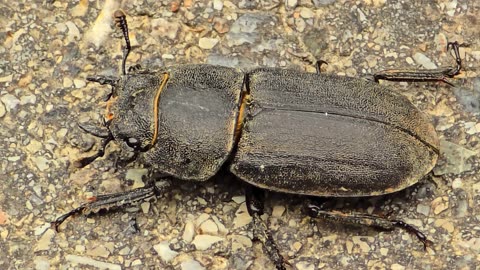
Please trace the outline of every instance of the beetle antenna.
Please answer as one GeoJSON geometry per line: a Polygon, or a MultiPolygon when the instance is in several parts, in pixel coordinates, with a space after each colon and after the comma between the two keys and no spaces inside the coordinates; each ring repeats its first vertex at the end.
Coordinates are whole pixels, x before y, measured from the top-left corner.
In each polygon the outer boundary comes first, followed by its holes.
{"type": "Polygon", "coordinates": [[[124,11],[119,9],[114,12],[114,15],[116,26],[120,28],[122,31],[126,45],[123,49],[122,70],[123,75],[126,75],[126,60],[131,50],[131,46],[129,38],[128,30],[128,26],[126,18],[126,15],[124,11]]]}

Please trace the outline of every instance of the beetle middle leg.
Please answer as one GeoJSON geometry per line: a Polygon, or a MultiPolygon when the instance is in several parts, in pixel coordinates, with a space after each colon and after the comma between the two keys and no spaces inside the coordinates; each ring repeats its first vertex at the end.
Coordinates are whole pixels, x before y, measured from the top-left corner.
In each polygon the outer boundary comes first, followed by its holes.
{"type": "Polygon", "coordinates": [[[264,191],[258,188],[249,185],[246,188],[246,203],[248,212],[252,218],[253,230],[253,234],[255,239],[261,242],[265,250],[272,261],[275,265],[278,270],[285,270],[285,261],[282,255],[280,254],[275,242],[267,225],[261,218],[264,212],[264,191]]]}
{"type": "Polygon", "coordinates": [[[336,221],[356,225],[363,225],[390,231],[399,228],[404,230],[411,234],[415,235],[419,241],[423,243],[425,250],[434,243],[426,238],[428,237],[419,230],[413,226],[401,220],[395,219],[390,219],[378,216],[360,213],[345,213],[337,211],[331,210],[326,210],[320,205],[311,202],[308,206],[309,215],[314,218],[319,218],[332,221],[336,221]]]}

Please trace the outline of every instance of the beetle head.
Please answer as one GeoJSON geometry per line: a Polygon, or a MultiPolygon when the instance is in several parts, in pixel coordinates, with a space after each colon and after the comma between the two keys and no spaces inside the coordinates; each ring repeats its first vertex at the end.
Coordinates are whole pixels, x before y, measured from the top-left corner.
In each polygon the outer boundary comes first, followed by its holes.
{"type": "Polygon", "coordinates": [[[153,101],[158,88],[161,84],[161,80],[156,73],[141,70],[138,65],[129,69],[129,74],[126,73],[126,60],[131,49],[130,42],[128,36],[128,29],[125,12],[117,10],[114,15],[117,26],[122,30],[126,45],[123,50],[122,69],[122,74],[120,77],[96,75],[87,77],[87,80],[104,85],[111,85],[112,91],[107,95],[106,102],[106,110],[103,130],[90,131],[83,128],[82,129],[95,136],[104,138],[101,149],[93,156],[85,158],[77,162],[77,167],[82,167],[92,162],[98,157],[103,156],[105,147],[112,139],[122,143],[122,148],[132,150],[136,153],[147,151],[153,144],[155,140],[154,133],[156,126],[153,101]]]}

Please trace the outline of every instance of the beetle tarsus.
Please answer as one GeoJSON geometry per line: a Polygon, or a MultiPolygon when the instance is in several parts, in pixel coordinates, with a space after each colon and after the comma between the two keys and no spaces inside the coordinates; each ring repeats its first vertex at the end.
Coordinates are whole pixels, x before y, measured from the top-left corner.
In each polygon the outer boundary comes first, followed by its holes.
{"type": "Polygon", "coordinates": [[[122,69],[123,75],[126,75],[126,60],[131,50],[131,43],[130,45],[128,26],[125,12],[121,10],[117,10],[114,12],[114,16],[117,27],[119,27],[122,31],[122,32],[126,45],[123,50],[122,69]]]}
{"type": "Polygon", "coordinates": [[[431,240],[427,239],[426,235],[413,226],[401,220],[393,220],[391,221],[393,225],[394,226],[403,229],[411,234],[414,234],[418,239],[420,241],[423,243],[425,252],[430,246],[430,249],[433,245],[433,243],[431,240]]]}
{"type": "Polygon", "coordinates": [[[287,263],[282,256],[279,251],[275,242],[267,225],[261,218],[264,212],[264,195],[263,190],[249,186],[246,189],[246,201],[247,209],[249,213],[252,218],[252,222],[254,239],[260,241],[269,257],[275,265],[278,270],[285,270],[285,263],[287,263]]]}
{"type": "Polygon", "coordinates": [[[374,74],[373,77],[375,82],[379,83],[379,80],[400,81],[413,82],[415,81],[419,82],[434,81],[443,82],[451,86],[455,86],[450,82],[449,83],[448,78],[452,78],[459,74],[462,68],[462,60],[460,56],[459,48],[467,46],[466,44],[460,44],[456,42],[449,42],[447,45],[447,51],[453,50],[454,54],[456,65],[452,67],[442,68],[430,70],[395,70],[397,69],[384,70],[374,74]]]}
{"type": "Polygon", "coordinates": [[[308,204],[309,215],[314,218],[321,218],[327,220],[346,223],[356,225],[363,225],[390,231],[396,228],[399,228],[404,230],[411,234],[413,234],[417,237],[419,241],[423,243],[425,251],[429,247],[433,245],[433,242],[427,239],[426,235],[412,225],[409,224],[401,220],[392,220],[382,217],[373,215],[358,213],[345,213],[337,211],[331,210],[325,210],[320,206],[313,204],[308,204]]]}

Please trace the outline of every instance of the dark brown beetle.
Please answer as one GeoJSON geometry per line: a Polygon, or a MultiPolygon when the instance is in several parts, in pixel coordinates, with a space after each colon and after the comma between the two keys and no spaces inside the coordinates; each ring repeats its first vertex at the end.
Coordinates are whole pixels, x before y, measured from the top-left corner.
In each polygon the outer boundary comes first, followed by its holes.
{"type": "MultiPolygon", "coordinates": [[[[264,222],[259,217],[264,213],[259,188],[279,192],[327,197],[355,197],[387,194],[404,189],[416,183],[435,167],[439,152],[439,143],[435,129],[429,120],[403,96],[374,82],[380,80],[443,81],[460,73],[461,65],[457,42],[448,44],[455,51],[457,66],[449,68],[431,71],[385,71],[374,75],[375,81],[332,75],[310,73],[274,68],[255,68],[246,72],[232,68],[208,65],[191,65],[175,66],[153,71],[135,68],[126,74],[125,64],[130,48],[125,14],[120,10],[114,14],[126,40],[123,61],[123,75],[119,78],[100,76],[88,77],[89,81],[110,85],[114,88],[109,96],[104,130],[83,127],[88,132],[105,140],[97,155],[79,160],[77,167],[83,167],[104,154],[104,148],[112,140],[121,143],[126,150],[133,151],[152,171],[162,173],[166,178],[196,181],[207,181],[224,168],[252,186],[247,193],[247,208],[253,218],[254,236],[261,241],[278,269],[285,269],[284,262],[264,222]]],[[[56,229],[68,217],[77,213],[88,213],[115,206],[141,201],[168,190],[168,181],[127,192],[101,196],[60,217],[52,224],[56,229]]],[[[356,214],[347,215],[325,210],[317,206],[310,206],[312,216],[390,229],[400,227],[416,235],[426,248],[431,242],[420,231],[400,220],[391,220],[375,216],[356,214]]]]}

